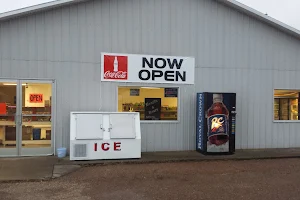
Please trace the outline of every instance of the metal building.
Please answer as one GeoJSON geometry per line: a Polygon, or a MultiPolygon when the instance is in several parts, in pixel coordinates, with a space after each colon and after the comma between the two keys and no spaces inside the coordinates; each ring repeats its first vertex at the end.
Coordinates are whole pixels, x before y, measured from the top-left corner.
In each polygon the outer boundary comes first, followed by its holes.
{"type": "Polygon", "coordinates": [[[300,82],[296,80],[300,75],[300,32],[233,0],[73,0],[61,0],[10,12],[0,14],[0,124],[0,156],[46,155],[53,154],[58,147],[69,147],[70,111],[118,111],[118,88],[127,86],[146,87],[168,87],[175,86],[179,88],[176,120],[142,121],[142,151],[167,151],[194,150],[196,145],[195,120],[196,92],[233,92],[237,94],[236,149],[268,148],[285,148],[300,147],[300,140],[298,114],[298,101],[300,89],[300,82]],[[101,52],[188,57],[195,57],[195,84],[186,85],[110,82],[101,82],[101,52]]]}

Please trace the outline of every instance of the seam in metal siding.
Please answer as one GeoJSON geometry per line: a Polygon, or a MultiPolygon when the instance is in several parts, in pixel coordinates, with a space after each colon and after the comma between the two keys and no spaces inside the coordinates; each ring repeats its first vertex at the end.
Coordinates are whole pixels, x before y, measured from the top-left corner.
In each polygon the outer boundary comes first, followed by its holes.
{"type": "Polygon", "coordinates": [[[142,151],[160,151],[191,150],[195,149],[195,93],[200,91],[237,92],[237,125],[236,146],[243,149],[252,148],[300,147],[300,137],[297,131],[300,125],[296,123],[273,123],[273,88],[300,88],[300,83],[296,81],[300,74],[299,66],[300,62],[300,41],[265,24],[226,6],[210,0],[145,0],[141,1],[127,0],[103,0],[80,3],[0,23],[0,77],[17,78],[46,78],[55,79],[57,87],[56,146],[69,146],[69,111],[90,111],[94,110],[111,111],[117,111],[117,85],[131,85],[124,83],[100,83],[100,52],[109,52],[151,54],[181,56],[192,56],[196,57],[195,86],[180,86],[180,123],[172,123],[142,124],[142,151]]]}

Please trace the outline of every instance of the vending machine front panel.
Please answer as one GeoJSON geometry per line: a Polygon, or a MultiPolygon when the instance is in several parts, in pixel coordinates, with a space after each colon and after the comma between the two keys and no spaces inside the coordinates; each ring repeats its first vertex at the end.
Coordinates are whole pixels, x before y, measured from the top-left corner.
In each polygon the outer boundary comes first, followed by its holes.
{"type": "Polygon", "coordinates": [[[233,153],[235,150],[235,118],[236,94],[232,93],[197,93],[197,125],[196,129],[197,133],[197,151],[204,153],[220,154],[225,153],[233,153]]]}

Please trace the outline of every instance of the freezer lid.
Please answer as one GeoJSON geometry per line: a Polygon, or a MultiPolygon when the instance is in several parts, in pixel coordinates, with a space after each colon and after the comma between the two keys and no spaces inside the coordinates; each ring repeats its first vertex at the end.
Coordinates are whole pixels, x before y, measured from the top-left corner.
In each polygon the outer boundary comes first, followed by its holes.
{"type": "Polygon", "coordinates": [[[132,139],[136,138],[135,117],[137,116],[130,114],[113,114],[111,115],[110,116],[110,138],[113,139],[132,139]]]}
{"type": "Polygon", "coordinates": [[[87,113],[85,114],[77,114],[75,118],[76,120],[76,139],[88,140],[95,139],[103,139],[103,115],[101,114],[93,114],[87,113]]]}

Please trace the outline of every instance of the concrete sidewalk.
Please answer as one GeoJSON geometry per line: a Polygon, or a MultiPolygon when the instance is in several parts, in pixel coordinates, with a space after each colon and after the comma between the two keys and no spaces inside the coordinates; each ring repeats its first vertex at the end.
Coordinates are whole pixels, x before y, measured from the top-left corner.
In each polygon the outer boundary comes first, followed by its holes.
{"type": "Polygon", "coordinates": [[[199,161],[232,160],[238,160],[261,159],[266,159],[289,158],[300,158],[300,148],[293,149],[276,149],[242,150],[238,150],[232,155],[204,155],[198,152],[194,151],[167,152],[156,152],[142,153],[142,159],[111,160],[104,160],[82,161],[70,161],[68,157],[63,159],[59,159],[57,165],[71,165],[69,164],[76,165],[86,166],[93,165],[100,165],[123,164],[132,164],[153,163],[170,162],[193,161],[199,161]]]}
{"type": "Polygon", "coordinates": [[[58,159],[52,156],[50,157],[37,157],[31,158],[27,157],[17,158],[1,158],[0,161],[0,181],[8,181],[29,180],[43,180],[47,179],[52,178],[53,170],[54,165],[58,162],[58,159]]]}
{"type": "Polygon", "coordinates": [[[8,158],[0,158],[0,182],[11,181],[36,181],[49,180],[53,178],[57,178],[75,171],[83,166],[100,165],[125,164],[161,163],[166,162],[176,162],[193,161],[197,162],[204,161],[229,160],[238,160],[261,159],[293,158],[300,158],[300,147],[295,149],[275,149],[253,150],[237,150],[235,154],[231,155],[213,156],[205,156],[195,151],[173,152],[164,152],[142,153],[142,159],[114,160],[107,160],[85,161],[70,161],[68,157],[63,159],[59,159],[53,156],[45,157],[38,157],[8,158]]]}
{"type": "Polygon", "coordinates": [[[72,172],[80,168],[79,164],[74,166],[70,164],[65,166],[57,165],[58,161],[58,158],[53,156],[49,156],[47,157],[32,157],[10,158],[0,158],[0,182],[23,181],[39,181],[48,180],[59,177],[72,172]]]}

